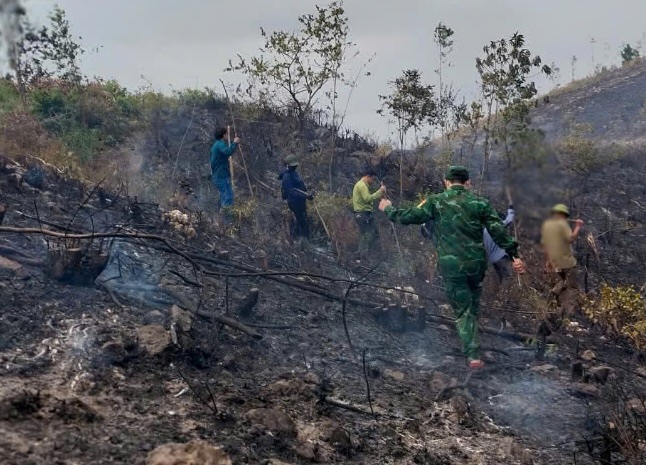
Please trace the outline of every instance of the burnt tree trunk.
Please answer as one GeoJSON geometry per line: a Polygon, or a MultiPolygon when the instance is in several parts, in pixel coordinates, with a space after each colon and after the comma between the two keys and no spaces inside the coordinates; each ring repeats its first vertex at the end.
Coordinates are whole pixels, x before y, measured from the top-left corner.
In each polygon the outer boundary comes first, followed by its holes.
{"type": "Polygon", "coordinates": [[[243,318],[247,318],[251,316],[254,309],[258,301],[259,295],[259,289],[255,288],[251,288],[249,292],[245,298],[240,302],[237,308],[236,312],[239,316],[243,318]]]}
{"type": "Polygon", "coordinates": [[[107,265],[108,255],[95,250],[87,250],[79,247],[75,248],[53,249],[48,251],[48,257],[46,271],[49,276],[59,281],[71,284],[80,285],[91,285],[107,265]]]}
{"type": "Polygon", "coordinates": [[[407,325],[407,307],[397,304],[389,304],[388,306],[381,309],[376,316],[378,321],[386,330],[400,333],[406,331],[407,325]]]}

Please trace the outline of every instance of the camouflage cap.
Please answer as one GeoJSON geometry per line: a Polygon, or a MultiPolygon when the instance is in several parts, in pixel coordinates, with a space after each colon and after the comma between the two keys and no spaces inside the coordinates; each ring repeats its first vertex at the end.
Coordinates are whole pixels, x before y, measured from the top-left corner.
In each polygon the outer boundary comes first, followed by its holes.
{"type": "Polygon", "coordinates": [[[450,166],[446,171],[445,175],[445,179],[449,181],[465,182],[469,180],[469,173],[466,167],[460,166],[450,166]]]}
{"type": "Polygon", "coordinates": [[[299,163],[295,155],[290,155],[285,158],[285,164],[286,162],[287,166],[294,167],[299,166],[299,163]]]}
{"type": "Polygon", "coordinates": [[[570,213],[568,207],[564,204],[557,204],[552,207],[551,212],[554,213],[560,213],[565,215],[569,217],[570,213]]]}

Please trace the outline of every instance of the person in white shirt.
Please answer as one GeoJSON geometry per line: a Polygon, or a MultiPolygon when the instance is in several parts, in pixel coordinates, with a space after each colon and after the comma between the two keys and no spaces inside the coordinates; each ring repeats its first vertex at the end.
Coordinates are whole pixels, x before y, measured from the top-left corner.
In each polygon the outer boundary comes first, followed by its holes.
{"type": "MultiPolygon", "coordinates": [[[[483,244],[487,254],[489,263],[491,263],[498,276],[501,284],[506,279],[513,276],[512,265],[512,261],[505,251],[496,244],[491,237],[487,229],[484,229],[483,234],[483,244]]],[[[515,212],[512,205],[509,205],[506,216],[502,223],[507,227],[514,221],[515,216],[515,212]]]]}

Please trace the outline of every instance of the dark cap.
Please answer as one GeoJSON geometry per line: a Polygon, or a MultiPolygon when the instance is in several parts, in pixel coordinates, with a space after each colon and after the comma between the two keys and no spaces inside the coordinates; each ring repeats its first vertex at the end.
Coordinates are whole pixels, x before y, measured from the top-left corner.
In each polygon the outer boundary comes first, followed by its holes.
{"type": "Polygon", "coordinates": [[[469,173],[466,167],[460,166],[450,166],[446,171],[445,175],[445,179],[449,181],[465,182],[469,180],[469,173]]]}
{"type": "Polygon", "coordinates": [[[377,174],[374,168],[368,166],[363,169],[362,174],[363,176],[376,177],[377,175],[377,174]]]}

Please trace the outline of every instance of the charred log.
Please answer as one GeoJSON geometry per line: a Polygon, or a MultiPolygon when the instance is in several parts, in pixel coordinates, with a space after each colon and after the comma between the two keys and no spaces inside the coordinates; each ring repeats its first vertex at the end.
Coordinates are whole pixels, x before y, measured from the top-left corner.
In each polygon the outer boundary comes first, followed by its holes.
{"type": "Polygon", "coordinates": [[[197,311],[196,315],[201,317],[216,321],[224,325],[232,328],[242,332],[250,336],[254,339],[259,340],[264,337],[252,328],[232,318],[221,315],[218,315],[203,311],[197,311]]]}
{"type": "Polygon", "coordinates": [[[237,315],[243,318],[249,318],[252,314],[253,310],[257,304],[259,296],[259,289],[255,288],[251,288],[247,296],[241,301],[236,310],[237,315]]]}
{"type": "Polygon", "coordinates": [[[87,250],[80,248],[65,248],[61,249],[53,249],[49,250],[46,264],[46,273],[51,277],[59,281],[71,284],[85,286],[93,284],[95,280],[106,267],[108,260],[108,255],[97,250],[93,249],[87,250]]]}

